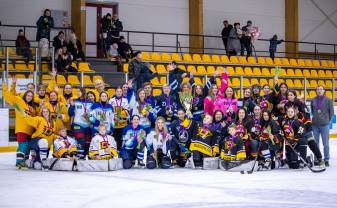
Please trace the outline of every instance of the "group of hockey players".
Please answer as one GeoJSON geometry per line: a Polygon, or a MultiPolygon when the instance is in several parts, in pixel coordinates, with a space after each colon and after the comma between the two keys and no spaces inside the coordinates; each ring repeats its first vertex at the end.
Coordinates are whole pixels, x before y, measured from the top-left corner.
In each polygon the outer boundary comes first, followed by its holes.
{"type": "Polygon", "coordinates": [[[244,90],[242,99],[235,98],[234,89],[228,85],[228,74],[225,67],[222,72],[216,71],[204,86],[194,83],[193,73],[178,69],[175,63],[170,63],[169,84],[162,86],[162,94],[153,97],[151,83],[146,83],[135,92],[132,80],[117,88],[114,97],[109,97],[102,80],[95,80],[95,89],[89,90],[80,87],[74,95],[71,84],[65,84],[62,90],[56,85],[54,72],[53,79],[46,85],[40,85],[36,90],[34,84],[28,84],[26,93],[17,93],[15,76],[11,86],[3,82],[3,95],[6,101],[14,107],[16,116],[15,123],[15,131],[18,143],[16,165],[19,169],[28,168],[27,160],[40,163],[44,169],[49,169],[46,158],[67,158],[71,160],[109,160],[113,158],[123,158],[123,168],[127,169],[137,166],[149,168],[168,168],[176,166],[184,167],[191,162],[196,167],[202,167],[206,158],[216,158],[225,161],[255,161],[261,169],[274,169],[282,166],[296,169],[309,164],[307,160],[307,145],[313,153],[316,159],[310,165],[324,168],[324,161],[312,133],[310,114],[306,105],[301,97],[284,83],[280,83],[276,76],[274,80],[274,86],[256,84],[244,90]],[[52,155],[48,154],[52,148],[52,155]]]}

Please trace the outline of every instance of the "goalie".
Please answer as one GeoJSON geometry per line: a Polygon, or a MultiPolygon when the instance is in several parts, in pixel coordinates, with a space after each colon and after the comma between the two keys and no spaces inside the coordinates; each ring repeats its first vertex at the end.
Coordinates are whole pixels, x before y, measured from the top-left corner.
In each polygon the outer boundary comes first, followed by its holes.
{"type": "Polygon", "coordinates": [[[53,143],[54,147],[53,152],[53,156],[57,158],[75,158],[78,152],[77,147],[77,143],[75,139],[71,137],[67,136],[67,131],[66,127],[62,126],[59,129],[58,134],[56,137],[56,138],[53,143]]]}

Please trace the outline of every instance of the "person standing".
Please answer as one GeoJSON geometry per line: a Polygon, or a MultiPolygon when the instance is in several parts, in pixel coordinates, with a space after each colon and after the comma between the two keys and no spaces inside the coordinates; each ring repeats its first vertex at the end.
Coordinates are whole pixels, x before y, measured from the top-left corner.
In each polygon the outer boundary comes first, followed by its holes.
{"type": "Polygon", "coordinates": [[[119,14],[114,14],[112,18],[111,29],[111,33],[112,43],[110,44],[117,43],[119,40],[120,36],[120,32],[123,31],[123,25],[121,21],[119,20],[118,15],[119,14]]]}
{"type": "Polygon", "coordinates": [[[21,28],[18,33],[18,34],[15,45],[16,45],[16,53],[19,55],[23,55],[26,59],[26,60],[27,65],[29,61],[32,57],[32,53],[30,47],[30,43],[25,36],[24,32],[21,28]]]}
{"type": "Polygon", "coordinates": [[[279,40],[278,41],[278,37],[276,34],[269,40],[270,44],[269,49],[270,55],[270,59],[271,57],[274,61],[276,50],[277,52],[277,45],[282,43],[284,41],[283,39],[279,40]]]}
{"type": "Polygon", "coordinates": [[[223,42],[226,52],[227,54],[227,45],[229,34],[231,30],[234,27],[228,23],[228,20],[224,20],[223,22],[224,28],[222,30],[221,34],[223,42]]]}
{"type": "Polygon", "coordinates": [[[312,127],[316,143],[319,145],[319,138],[321,135],[324,149],[324,156],[325,166],[328,167],[329,165],[329,161],[330,157],[329,152],[329,125],[333,117],[334,113],[334,109],[332,100],[326,96],[325,95],[325,90],[323,86],[319,85],[316,89],[317,96],[311,100],[311,109],[313,117],[312,120],[312,127]]]}
{"type": "Polygon", "coordinates": [[[43,38],[49,39],[47,40],[50,41],[50,29],[54,27],[54,21],[52,17],[51,16],[51,12],[49,9],[45,9],[44,12],[43,16],[41,16],[38,20],[36,24],[37,25],[37,29],[36,40],[39,41],[43,38]]]}

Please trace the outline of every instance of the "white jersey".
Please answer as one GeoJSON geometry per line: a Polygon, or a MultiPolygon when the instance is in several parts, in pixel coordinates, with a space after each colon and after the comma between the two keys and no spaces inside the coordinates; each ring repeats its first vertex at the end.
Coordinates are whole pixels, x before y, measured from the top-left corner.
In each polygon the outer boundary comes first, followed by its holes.
{"type": "Polygon", "coordinates": [[[74,106],[70,106],[68,111],[70,116],[73,117],[73,124],[76,125],[83,127],[81,128],[89,128],[91,123],[89,118],[90,116],[90,109],[93,104],[93,103],[86,101],[83,102],[78,99],[77,98],[74,102],[74,106]]]}
{"type": "Polygon", "coordinates": [[[167,154],[168,149],[167,144],[168,142],[171,138],[170,134],[167,134],[168,139],[166,140],[165,141],[162,134],[159,134],[157,139],[156,135],[156,132],[157,131],[153,130],[147,135],[146,139],[146,143],[149,148],[150,148],[150,151],[157,151],[158,149],[162,149],[162,152],[165,154],[167,154]]]}
{"type": "Polygon", "coordinates": [[[114,108],[117,107],[121,107],[127,110],[129,110],[130,109],[129,104],[127,98],[123,97],[122,97],[119,99],[115,96],[111,98],[108,103],[112,105],[114,108]]]}
{"type": "Polygon", "coordinates": [[[53,145],[54,145],[53,149],[53,153],[55,157],[61,157],[66,153],[71,154],[69,153],[77,152],[77,142],[74,138],[67,136],[66,138],[60,137],[58,137],[54,140],[53,145]]]}
{"type": "Polygon", "coordinates": [[[149,109],[149,111],[147,116],[144,116],[142,112],[139,112],[139,105],[140,105],[137,101],[131,109],[130,117],[134,116],[132,115],[137,115],[141,118],[140,119],[139,125],[141,125],[146,129],[151,128],[151,122],[154,122],[156,118],[156,113],[155,109],[154,109],[148,104],[146,104],[150,106],[149,109]]]}
{"type": "Polygon", "coordinates": [[[107,135],[103,136],[99,134],[98,134],[94,136],[91,141],[89,151],[89,157],[93,160],[95,156],[99,156],[102,159],[109,159],[113,157],[115,158],[118,157],[117,152],[117,146],[114,137],[107,135]]]}

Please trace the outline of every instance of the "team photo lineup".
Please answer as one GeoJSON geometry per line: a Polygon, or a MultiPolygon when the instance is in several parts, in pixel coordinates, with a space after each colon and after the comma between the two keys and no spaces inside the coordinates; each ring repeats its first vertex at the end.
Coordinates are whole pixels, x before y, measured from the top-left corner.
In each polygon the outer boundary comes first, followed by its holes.
{"type": "MultiPolygon", "coordinates": [[[[89,90],[80,87],[74,95],[71,84],[65,84],[61,91],[55,80],[56,72],[52,72],[52,80],[46,85],[36,86],[30,82],[27,86],[27,91],[23,93],[16,93],[16,77],[12,76],[12,84],[3,83],[3,97],[15,110],[15,132],[18,144],[16,156],[16,168],[21,169],[33,168],[51,171],[53,165],[46,161],[50,158],[66,161],[73,161],[72,170],[76,170],[77,162],[86,160],[95,161],[119,159],[121,168],[128,169],[135,167],[151,169],[158,168],[165,169],[179,167],[215,169],[244,171],[250,172],[283,168],[297,169],[307,167],[314,172],[322,172],[328,166],[329,155],[322,154],[314,138],[312,124],[330,123],[334,114],[332,101],[324,95],[324,86],[317,86],[317,97],[312,100],[309,109],[302,96],[275,77],[273,86],[266,84],[262,86],[256,84],[244,90],[242,99],[236,99],[234,90],[228,83],[229,74],[225,68],[215,71],[214,76],[210,76],[204,86],[194,83],[193,71],[188,72],[180,69],[175,61],[169,64],[168,84],[163,86],[161,95],[153,96],[151,82],[158,74],[149,72],[147,63],[131,60],[128,72],[128,82],[117,88],[114,96],[109,97],[102,80],[95,80],[95,89],[89,90]],[[307,155],[307,147],[312,151],[314,158],[307,155]]],[[[139,50],[135,55],[139,60],[142,54],[139,50]]]]}

